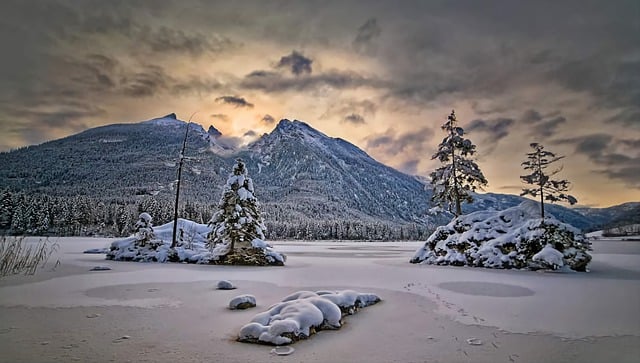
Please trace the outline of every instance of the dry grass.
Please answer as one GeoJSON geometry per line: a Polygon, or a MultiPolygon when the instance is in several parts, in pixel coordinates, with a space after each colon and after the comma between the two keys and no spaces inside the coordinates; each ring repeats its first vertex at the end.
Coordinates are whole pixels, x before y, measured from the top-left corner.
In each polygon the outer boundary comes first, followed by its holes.
{"type": "MultiPolygon", "coordinates": [[[[33,242],[27,242],[24,237],[9,237],[3,236],[0,242],[0,277],[19,274],[30,275],[35,274],[36,270],[45,266],[51,255],[58,250],[59,246],[57,243],[51,243],[48,238],[40,239],[37,243],[33,242]]],[[[60,263],[57,260],[56,266],[60,263]]]]}

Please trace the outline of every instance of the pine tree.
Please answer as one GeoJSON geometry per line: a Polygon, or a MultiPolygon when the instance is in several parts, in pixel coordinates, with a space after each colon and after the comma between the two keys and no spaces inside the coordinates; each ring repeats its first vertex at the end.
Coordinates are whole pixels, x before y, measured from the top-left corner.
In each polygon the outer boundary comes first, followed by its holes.
{"type": "Polygon", "coordinates": [[[551,164],[564,158],[564,156],[558,156],[552,152],[545,150],[543,145],[536,143],[529,144],[535,151],[526,154],[528,159],[521,164],[525,170],[532,170],[531,174],[520,176],[520,179],[525,183],[535,185],[535,187],[529,188],[523,188],[521,196],[529,195],[540,198],[541,209],[541,216],[544,221],[545,215],[544,204],[545,200],[551,203],[565,200],[572,205],[577,203],[577,199],[571,195],[564,193],[570,189],[570,183],[566,180],[552,180],[550,177],[560,172],[562,167],[548,174],[545,173],[545,169],[551,164]]]}
{"type": "Polygon", "coordinates": [[[464,129],[458,126],[455,111],[452,111],[441,128],[448,134],[440,144],[436,153],[432,156],[432,160],[437,159],[444,165],[430,174],[433,187],[432,201],[441,207],[451,209],[455,204],[455,216],[461,215],[461,202],[471,203],[473,198],[470,192],[487,185],[487,181],[477,164],[470,158],[476,151],[476,146],[468,139],[464,138],[464,129]]]}
{"type": "Polygon", "coordinates": [[[259,212],[259,205],[254,193],[253,181],[248,176],[244,161],[238,159],[224,187],[221,199],[218,205],[218,209],[208,224],[213,227],[209,237],[209,247],[212,248],[221,243],[228,246],[228,254],[233,254],[238,247],[251,247],[254,239],[265,240],[263,232],[266,230],[259,212]]]}

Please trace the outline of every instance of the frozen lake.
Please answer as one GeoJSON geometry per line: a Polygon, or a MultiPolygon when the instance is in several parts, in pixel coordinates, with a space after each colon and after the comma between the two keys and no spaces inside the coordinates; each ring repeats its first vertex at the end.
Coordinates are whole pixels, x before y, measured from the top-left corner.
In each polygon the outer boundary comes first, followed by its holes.
{"type": "MultiPolygon", "coordinates": [[[[373,290],[382,297],[384,302],[348,319],[355,324],[364,314],[398,313],[398,319],[406,319],[406,327],[415,325],[423,312],[425,319],[450,322],[452,331],[469,332],[479,329],[475,335],[522,334],[541,340],[530,344],[560,344],[579,341],[595,345],[588,349],[617,349],[616,359],[623,361],[639,354],[640,331],[640,242],[610,241],[594,241],[593,260],[588,273],[563,273],[484,269],[465,267],[414,265],[407,262],[422,242],[272,242],[275,249],[288,255],[286,267],[241,267],[117,262],[105,261],[103,255],[82,254],[82,250],[108,246],[110,239],[61,238],[58,256],[61,265],[51,272],[50,266],[30,277],[16,276],[0,280],[0,329],[10,329],[3,337],[18,333],[3,324],[30,325],[16,317],[26,310],[55,313],[78,310],[87,311],[142,309],[157,311],[182,311],[187,307],[201,303],[225,305],[210,290],[217,280],[227,279],[252,288],[237,293],[254,293],[264,308],[291,292],[304,289],[352,289],[362,291],[373,290]],[[97,265],[112,267],[110,271],[93,272],[89,269],[97,265]],[[401,313],[406,304],[407,311],[416,311],[409,317],[401,313]],[[193,296],[183,293],[189,285],[193,296]],[[202,296],[202,301],[193,301],[194,296],[202,296]]],[[[209,331],[215,336],[233,337],[235,330],[261,309],[247,314],[230,314],[225,328],[209,331]]],[[[542,351],[499,356],[495,353],[485,352],[474,361],[526,357],[533,359],[548,358],[542,351]]],[[[383,335],[390,323],[380,322],[380,326],[371,326],[383,335]]],[[[577,349],[585,358],[594,357],[586,347],[577,349]]],[[[7,348],[7,339],[0,341],[0,350],[7,348]]],[[[227,347],[231,353],[239,343],[227,347]]],[[[428,336],[439,337],[434,331],[428,336]]],[[[420,355],[416,352],[405,359],[420,355]]]]}

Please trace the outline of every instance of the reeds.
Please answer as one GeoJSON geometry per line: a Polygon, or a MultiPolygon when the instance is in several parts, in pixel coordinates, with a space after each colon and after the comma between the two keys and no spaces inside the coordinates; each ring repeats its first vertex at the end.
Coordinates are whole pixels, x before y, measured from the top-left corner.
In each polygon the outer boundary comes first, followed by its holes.
{"type": "MultiPolygon", "coordinates": [[[[0,277],[19,274],[30,275],[35,274],[36,270],[45,266],[52,254],[58,250],[59,246],[57,243],[51,243],[48,238],[40,239],[37,243],[25,241],[25,237],[11,237],[3,236],[0,241],[0,277]]],[[[56,266],[60,263],[57,260],[56,266]]]]}

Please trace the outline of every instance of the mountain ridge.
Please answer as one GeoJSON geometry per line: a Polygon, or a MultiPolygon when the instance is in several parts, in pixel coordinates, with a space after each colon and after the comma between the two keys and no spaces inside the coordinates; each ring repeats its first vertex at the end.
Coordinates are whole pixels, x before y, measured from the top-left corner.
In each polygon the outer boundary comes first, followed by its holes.
{"type": "MultiPolygon", "coordinates": [[[[300,120],[281,120],[273,130],[243,148],[236,149],[222,143],[224,135],[212,126],[207,130],[198,124],[181,121],[173,113],[165,116],[131,124],[114,124],[97,127],[60,139],[0,154],[0,185],[10,190],[64,197],[82,195],[93,196],[100,200],[122,203],[151,198],[171,200],[176,176],[176,161],[188,124],[190,129],[186,155],[191,157],[186,163],[182,193],[184,203],[215,204],[220,197],[220,190],[235,158],[243,157],[257,186],[257,194],[267,213],[281,223],[298,220],[308,224],[321,223],[328,225],[337,220],[347,220],[398,225],[416,224],[429,228],[449,221],[450,215],[429,215],[431,190],[426,179],[400,172],[375,160],[364,151],[344,139],[330,137],[300,120]]],[[[550,205],[550,213],[583,229],[607,222],[607,211],[597,214],[582,213],[556,205],[550,205]]],[[[463,208],[465,213],[481,209],[504,209],[518,204],[524,199],[516,195],[487,193],[476,195],[476,202],[463,208]]]]}

